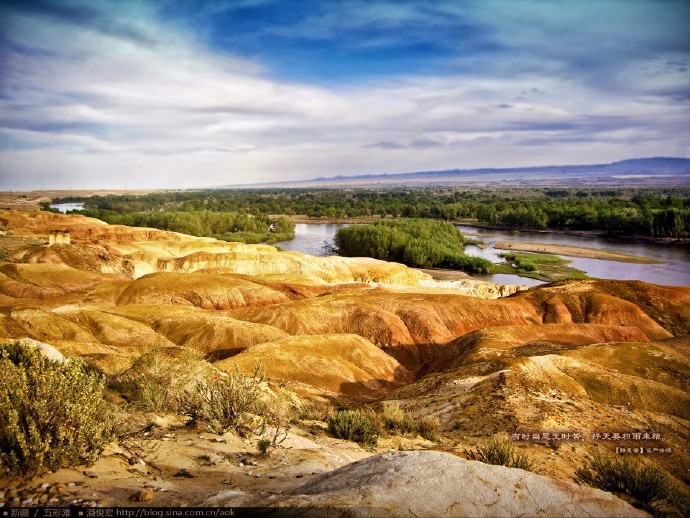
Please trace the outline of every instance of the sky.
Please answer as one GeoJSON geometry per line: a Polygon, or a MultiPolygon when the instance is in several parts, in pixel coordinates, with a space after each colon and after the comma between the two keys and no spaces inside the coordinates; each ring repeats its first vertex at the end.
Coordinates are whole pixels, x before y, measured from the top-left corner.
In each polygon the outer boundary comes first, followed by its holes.
{"type": "Polygon", "coordinates": [[[629,158],[660,156],[690,157],[690,2],[683,0],[0,0],[0,190],[128,188],[190,188],[353,175],[472,168],[607,163],[629,158]]]}

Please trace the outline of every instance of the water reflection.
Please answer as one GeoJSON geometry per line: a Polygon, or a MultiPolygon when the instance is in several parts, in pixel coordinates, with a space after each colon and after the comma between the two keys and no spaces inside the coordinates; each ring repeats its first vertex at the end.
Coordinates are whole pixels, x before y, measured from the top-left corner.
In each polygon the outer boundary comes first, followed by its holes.
{"type": "MultiPolygon", "coordinates": [[[[532,243],[544,243],[605,249],[663,260],[664,264],[634,264],[583,258],[566,257],[574,268],[584,271],[592,277],[623,280],[638,280],[661,285],[690,285],[690,251],[687,247],[658,245],[653,243],[645,243],[548,233],[513,233],[462,226],[457,227],[465,234],[476,234],[478,238],[490,244],[496,241],[516,241],[532,243]]],[[[337,229],[348,225],[318,224],[296,224],[295,240],[279,243],[282,248],[319,256],[328,255],[323,248],[325,242],[332,243],[337,229]]],[[[530,286],[540,284],[540,281],[507,274],[495,274],[475,277],[501,284],[524,284],[530,286]]],[[[498,255],[501,251],[490,246],[484,250],[474,246],[467,246],[466,254],[483,257],[495,262],[501,261],[498,255]]]]}
{"type": "Polygon", "coordinates": [[[294,240],[277,243],[280,247],[286,250],[297,251],[315,256],[323,256],[328,255],[328,251],[323,247],[326,243],[333,245],[334,236],[338,229],[349,225],[339,224],[298,224],[295,224],[295,236],[294,240]]]}
{"type": "Polygon", "coordinates": [[[81,203],[64,203],[60,204],[53,204],[48,207],[59,210],[62,214],[72,210],[83,210],[85,204],[81,203]]]}
{"type": "Polygon", "coordinates": [[[689,247],[605,239],[587,236],[574,236],[561,234],[521,232],[516,234],[503,231],[489,230],[459,225],[459,230],[466,234],[473,234],[491,246],[483,251],[477,247],[467,247],[466,252],[470,255],[477,255],[498,263],[501,259],[497,255],[503,251],[492,248],[491,244],[497,241],[515,241],[529,243],[543,243],[610,250],[665,261],[661,264],[637,264],[576,257],[563,257],[571,261],[570,266],[586,272],[590,277],[621,280],[640,280],[654,284],[683,286],[690,285],[690,251],[689,247]]]}

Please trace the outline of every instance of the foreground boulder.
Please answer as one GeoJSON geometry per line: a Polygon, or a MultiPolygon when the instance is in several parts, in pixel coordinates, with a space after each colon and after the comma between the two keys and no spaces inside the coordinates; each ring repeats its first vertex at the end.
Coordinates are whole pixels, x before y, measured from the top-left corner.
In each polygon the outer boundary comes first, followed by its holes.
{"type": "Polygon", "coordinates": [[[433,451],[416,451],[395,453],[373,456],[328,473],[296,490],[293,495],[280,502],[280,506],[318,508],[305,510],[305,515],[332,516],[414,516],[418,517],[469,516],[512,517],[516,516],[571,517],[642,517],[648,515],[611,494],[599,490],[520,470],[465,460],[448,453],[433,451]]]}

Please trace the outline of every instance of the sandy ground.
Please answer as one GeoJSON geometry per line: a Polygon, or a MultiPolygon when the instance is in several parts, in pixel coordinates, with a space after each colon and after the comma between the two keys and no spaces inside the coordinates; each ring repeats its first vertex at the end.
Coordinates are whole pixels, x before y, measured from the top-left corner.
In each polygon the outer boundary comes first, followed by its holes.
{"type": "Polygon", "coordinates": [[[656,260],[634,255],[597,249],[538,243],[513,242],[500,241],[493,244],[495,249],[540,253],[545,253],[565,256],[607,260],[612,261],[633,263],[656,264],[663,263],[663,261],[656,260]]]}
{"type": "Polygon", "coordinates": [[[39,498],[51,488],[57,500],[46,505],[113,506],[160,506],[183,507],[225,505],[230,496],[234,505],[264,506],[325,473],[377,453],[394,450],[427,448],[434,445],[420,437],[407,439],[399,437],[385,440],[376,451],[366,449],[353,442],[333,438],[327,435],[325,423],[318,421],[303,421],[291,429],[286,440],[264,454],[258,452],[256,444],[259,437],[243,439],[231,433],[220,436],[204,432],[203,428],[185,426],[173,416],[150,416],[149,431],[109,445],[94,465],[62,469],[35,479],[29,483],[0,478],[0,492],[4,493],[0,507],[20,505],[24,507],[42,505],[39,498]]]}
{"type": "Polygon", "coordinates": [[[422,272],[430,275],[436,280],[458,280],[471,279],[472,277],[468,274],[464,272],[458,270],[442,269],[418,269],[422,272]]]}
{"type": "MultiPolygon", "coordinates": [[[[266,454],[259,453],[256,447],[257,437],[243,439],[230,433],[220,436],[207,433],[201,428],[184,426],[175,416],[150,416],[149,431],[109,445],[94,465],[69,468],[46,474],[27,483],[0,478],[1,507],[68,506],[151,506],[184,507],[228,505],[245,506],[261,506],[270,505],[324,474],[361,459],[388,451],[434,449],[453,452],[463,458],[465,449],[474,446],[474,442],[445,440],[443,444],[436,444],[419,437],[390,436],[380,439],[377,449],[366,449],[353,442],[328,437],[325,423],[318,421],[303,421],[292,428],[286,440],[266,454]]],[[[570,478],[572,472],[571,463],[583,452],[563,448],[558,454],[546,447],[529,447],[530,458],[536,461],[538,473],[570,478]]]]}

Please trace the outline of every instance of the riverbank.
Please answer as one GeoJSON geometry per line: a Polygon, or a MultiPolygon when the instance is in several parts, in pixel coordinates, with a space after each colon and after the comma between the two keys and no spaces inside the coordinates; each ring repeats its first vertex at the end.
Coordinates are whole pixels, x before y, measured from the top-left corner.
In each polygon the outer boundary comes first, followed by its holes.
{"type": "Polygon", "coordinates": [[[521,269],[510,263],[499,263],[494,266],[494,274],[501,274],[514,275],[523,278],[538,280],[544,282],[553,282],[563,280],[577,280],[590,278],[582,271],[564,264],[541,264],[537,265],[537,270],[529,272],[521,269]]]}
{"type": "MultiPolygon", "coordinates": [[[[479,222],[475,220],[466,219],[452,222],[456,225],[476,228],[484,231],[511,232],[518,237],[521,233],[533,235],[559,235],[588,238],[593,238],[630,243],[636,242],[685,247],[690,247],[690,239],[686,238],[665,238],[635,235],[635,236],[611,234],[601,230],[581,230],[559,229],[525,229],[517,230],[479,222]]],[[[493,237],[498,234],[492,234],[485,232],[478,233],[472,232],[463,232],[464,235],[487,237],[493,237]]]]}
{"type": "Polygon", "coordinates": [[[431,275],[434,280],[443,281],[454,281],[461,280],[472,279],[472,276],[464,272],[459,270],[455,270],[438,268],[432,268],[428,269],[424,268],[416,268],[422,272],[431,275]]]}
{"type": "Polygon", "coordinates": [[[514,242],[501,241],[493,243],[493,248],[501,250],[508,250],[537,253],[544,253],[562,256],[577,257],[630,263],[645,264],[662,264],[664,261],[623,253],[590,248],[537,243],[514,242]]]}
{"type": "MultiPolygon", "coordinates": [[[[690,262],[690,252],[686,247],[668,246],[644,243],[639,240],[628,242],[621,240],[607,240],[581,236],[575,237],[557,233],[551,235],[544,233],[521,233],[517,235],[507,232],[477,231],[476,237],[485,241],[489,245],[485,249],[475,246],[465,246],[465,254],[486,258],[495,264],[494,273],[489,275],[473,275],[473,277],[501,284],[529,284],[533,281],[550,282],[563,278],[581,278],[585,276],[594,278],[628,280],[640,280],[660,285],[690,286],[690,271],[687,266],[690,262]],[[615,262],[579,257],[570,257],[571,263],[558,265],[552,263],[537,265],[542,275],[532,272],[519,272],[509,263],[504,262],[498,255],[503,251],[492,248],[494,241],[510,241],[514,239],[539,245],[544,244],[594,248],[645,257],[655,260],[663,261],[663,264],[642,264],[615,262]]],[[[282,248],[319,256],[328,255],[323,243],[332,243],[335,234],[340,225],[334,224],[315,224],[297,224],[295,240],[279,244],[282,248]]],[[[470,236],[473,229],[467,228],[459,228],[463,235],[470,236]]],[[[436,272],[427,272],[437,277],[436,272]]]]}
{"type": "MultiPolygon", "coordinates": [[[[657,238],[650,236],[634,236],[616,235],[600,230],[538,229],[526,229],[516,230],[505,227],[483,223],[470,218],[462,218],[450,222],[455,225],[471,227],[483,230],[491,230],[499,232],[512,232],[516,235],[523,233],[535,235],[560,235],[591,238],[596,238],[629,243],[639,242],[673,246],[690,247],[690,238],[657,238]]],[[[312,225],[324,224],[335,225],[370,224],[375,223],[384,219],[402,219],[390,217],[383,218],[379,216],[346,218],[313,218],[303,214],[288,216],[291,222],[312,225]]],[[[481,234],[472,232],[463,232],[464,235],[478,236],[481,234]]],[[[493,235],[482,232],[480,237],[492,237],[493,235]]]]}
{"type": "Polygon", "coordinates": [[[155,192],[161,192],[161,190],[150,190],[103,189],[101,190],[44,190],[22,191],[0,191],[0,209],[7,210],[36,211],[41,210],[41,202],[52,202],[53,199],[69,197],[86,198],[94,196],[121,195],[143,195],[155,192]]]}
{"type": "MultiPolygon", "coordinates": [[[[291,220],[290,221],[296,224],[323,225],[340,225],[363,224],[371,224],[382,220],[381,216],[352,218],[331,218],[327,217],[319,218],[312,218],[305,215],[292,215],[287,217],[291,220]]],[[[395,218],[386,218],[390,220],[395,218]]]]}

